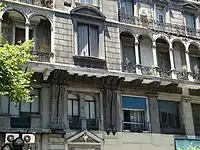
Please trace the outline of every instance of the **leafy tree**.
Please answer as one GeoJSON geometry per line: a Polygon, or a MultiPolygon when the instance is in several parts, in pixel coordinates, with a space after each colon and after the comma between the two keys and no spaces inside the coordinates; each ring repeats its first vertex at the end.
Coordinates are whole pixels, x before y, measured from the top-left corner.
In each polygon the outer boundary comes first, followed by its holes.
{"type": "MultiPolygon", "coordinates": [[[[8,96],[10,99],[16,102],[29,102],[31,101],[30,92],[32,90],[30,86],[31,80],[33,73],[33,71],[29,70],[27,66],[29,60],[34,59],[32,58],[36,57],[29,53],[32,50],[33,46],[33,41],[31,40],[27,41],[23,43],[20,42],[16,45],[12,45],[8,44],[8,42],[4,43],[4,40],[2,35],[0,38],[0,95],[8,96]]],[[[0,3],[0,13],[2,13],[2,11],[5,7],[3,3],[0,3]]]]}

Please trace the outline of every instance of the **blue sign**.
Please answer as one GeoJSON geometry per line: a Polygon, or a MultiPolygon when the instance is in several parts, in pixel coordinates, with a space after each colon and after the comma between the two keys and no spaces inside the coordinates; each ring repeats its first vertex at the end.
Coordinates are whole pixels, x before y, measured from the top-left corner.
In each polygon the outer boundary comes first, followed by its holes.
{"type": "Polygon", "coordinates": [[[200,139],[176,139],[175,142],[175,149],[178,150],[200,150],[200,139]]]}

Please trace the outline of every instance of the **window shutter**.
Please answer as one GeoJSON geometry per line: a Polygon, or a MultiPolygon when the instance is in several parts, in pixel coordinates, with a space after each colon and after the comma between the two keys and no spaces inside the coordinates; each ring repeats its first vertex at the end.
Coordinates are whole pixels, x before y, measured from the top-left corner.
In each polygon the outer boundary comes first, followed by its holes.
{"type": "Polygon", "coordinates": [[[34,100],[31,104],[31,112],[34,113],[39,113],[39,105],[40,107],[39,102],[39,96],[37,95],[35,96],[33,96],[33,100],[34,100]]]}
{"type": "Polygon", "coordinates": [[[95,103],[94,102],[90,102],[90,117],[91,119],[95,119],[95,103]]]}
{"type": "Polygon", "coordinates": [[[134,0],[126,0],[126,14],[132,16],[133,14],[133,5],[132,1],[134,0]]]}
{"type": "Polygon", "coordinates": [[[195,20],[194,15],[190,14],[187,14],[186,17],[186,23],[187,27],[194,29],[195,29],[195,20]]]}
{"type": "Polygon", "coordinates": [[[68,115],[71,116],[72,116],[72,100],[68,100],[68,115]]]}
{"type": "Polygon", "coordinates": [[[79,114],[79,104],[77,100],[73,100],[73,116],[78,116],[79,114]]]}
{"type": "Polygon", "coordinates": [[[97,57],[99,56],[99,38],[98,27],[94,26],[90,26],[89,31],[90,45],[90,56],[97,57]]]}
{"type": "Polygon", "coordinates": [[[123,96],[122,99],[122,104],[123,108],[130,109],[145,109],[147,108],[146,103],[146,98],[137,97],[133,97],[123,96]]]}
{"type": "Polygon", "coordinates": [[[84,107],[85,111],[85,116],[88,120],[89,118],[89,102],[87,101],[85,101],[85,109],[84,107]]]}
{"type": "Polygon", "coordinates": [[[79,24],[78,27],[78,55],[84,56],[88,56],[89,55],[88,52],[88,27],[87,25],[83,25],[79,24]]]}

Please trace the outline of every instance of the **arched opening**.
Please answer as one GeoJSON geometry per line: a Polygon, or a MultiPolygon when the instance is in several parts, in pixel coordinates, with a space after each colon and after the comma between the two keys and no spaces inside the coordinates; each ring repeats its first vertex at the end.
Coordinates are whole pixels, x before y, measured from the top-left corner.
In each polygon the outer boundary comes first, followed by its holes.
{"type": "Polygon", "coordinates": [[[187,67],[185,53],[185,48],[184,44],[180,41],[175,41],[172,43],[173,49],[174,58],[175,67],[177,74],[178,79],[187,79],[187,70],[188,72],[187,67]]]}
{"type": "Polygon", "coordinates": [[[196,80],[199,80],[200,78],[200,74],[199,76],[200,70],[200,52],[199,47],[195,44],[191,44],[190,43],[189,48],[190,64],[191,70],[193,74],[193,78],[196,80]]]}
{"type": "Polygon", "coordinates": [[[136,70],[135,69],[136,62],[135,53],[135,39],[133,35],[128,32],[122,32],[120,35],[121,44],[122,60],[122,71],[131,73],[135,73],[136,70]]]}
{"type": "Polygon", "coordinates": [[[9,43],[10,44],[17,44],[20,42],[18,41],[24,42],[25,40],[25,17],[19,12],[15,10],[7,10],[3,15],[2,30],[3,40],[4,44],[7,40],[9,43]]]}
{"type": "Polygon", "coordinates": [[[162,38],[158,38],[156,41],[156,47],[157,55],[157,59],[159,70],[160,76],[163,77],[170,77],[171,73],[170,69],[171,70],[170,58],[169,53],[169,44],[166,40],[162,38]]]}
{"type": "Polygon", "coordinates": [[[75,94],[70,93],[68,96],[68,111],[69,127],[71,129],[81,129],[80,111],[79,106],[79,97],[75,94]]]}
{"type": "Polygon", "coordinates": [[[34,39],[34,50],[33,48],[34,54],[36,54],[38,56],[37,59],[39,61],[43,61],[47,62],[50,61],[51,53],[51,22],[46,18],[42,16],[36,15],[30,19],[30,26],[29,37],[30,39],[34,39]]]}
{"type": "Polygon", "coordinates": [[[150,75],[154,75],[154,70],[153,72],[152,68],[154,64],[153,58],[152,47],[152,40],[149,36],[145,35],[140,35],[138,39],[139,43],[139,47],[138,45],[140,58],[140,63],[142,66],[142,74],[150,75]]]}

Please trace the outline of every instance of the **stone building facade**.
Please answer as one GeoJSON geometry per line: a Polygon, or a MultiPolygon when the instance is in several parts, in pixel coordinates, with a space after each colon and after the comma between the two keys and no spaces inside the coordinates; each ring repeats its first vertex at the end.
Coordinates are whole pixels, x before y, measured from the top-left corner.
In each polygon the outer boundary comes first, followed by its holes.
{"type": "Polygon", "coordinates": [[[6,7],[0,12],[0,34],[11,44],[30,39],[34,39],[34,48],[32,53],[38,56],[35,60],[30,61],[28,66],[35,71],[32,84],[34,89],[31,94],[35,100],[32,104],[26,103],[15,104],[6,97],[0,97],[0,146],[8,142],[7,136],[12,134],[16,138],[30,133],[33,140],[24,144],[23,150],[97,150],[123,149],[152,150],[175,150],[178,140],[199,140],[200,128],[200,95],[199,91],[200,87],[200,18],[200,2],[196,0],[25,0],[2,0],[6,7]]]}

